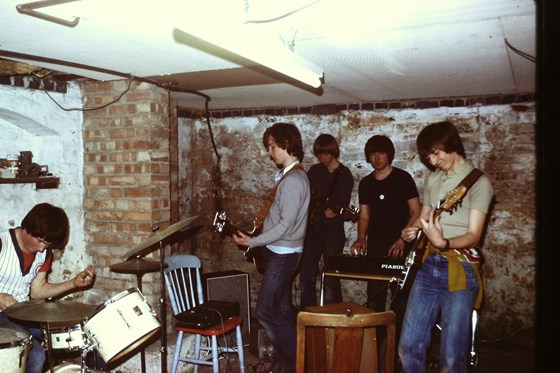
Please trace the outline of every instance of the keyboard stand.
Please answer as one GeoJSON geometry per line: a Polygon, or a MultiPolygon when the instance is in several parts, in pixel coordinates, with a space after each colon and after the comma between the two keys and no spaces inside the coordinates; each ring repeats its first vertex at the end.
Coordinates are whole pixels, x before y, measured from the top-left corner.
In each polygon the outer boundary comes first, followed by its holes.
{"type": "Polygon", "coordinates": [[[324,282],[325,276],[339,277],[342,278],[362,280],[377,280],[393,282],[394,281],[398,281],[397,277],[393,276],[386,276],[377,274],[365,273],[354,273],[348,272],[332,271],[327,270],[322,272],[321,276],[320,295],[320,306],[324,306],[324,282]]]}

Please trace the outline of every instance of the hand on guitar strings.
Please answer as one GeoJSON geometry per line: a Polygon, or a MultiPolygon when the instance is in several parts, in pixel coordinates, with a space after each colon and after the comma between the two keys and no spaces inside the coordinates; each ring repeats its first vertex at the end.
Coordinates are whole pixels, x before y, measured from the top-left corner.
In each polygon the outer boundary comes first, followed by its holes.
{"type": "Polygon", "coordinates": [[[422,228],[423,232],[431,243],[436,247],[440,248],[446,246],[446,242],[443,236],[442,228],[440,222],[440,216],[434,217],[435,209],[431,210],[428,220],[420,218],[420,223],[422,224],[422,228]]]}
{"type": "Polygon", "coordinates": [[[421,229],[417,227],[413,226],[409,227],[406,227],[401,230],[401,236],[400,236],[405,242],[409,243],[416,239],[421,232],[421,229]]]}

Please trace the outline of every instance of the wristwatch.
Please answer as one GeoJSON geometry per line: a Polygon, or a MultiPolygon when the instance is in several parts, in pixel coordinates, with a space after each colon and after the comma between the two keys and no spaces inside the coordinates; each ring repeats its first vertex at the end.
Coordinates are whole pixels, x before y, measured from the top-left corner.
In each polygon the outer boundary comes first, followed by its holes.
{"type": "Polygon", "coordinates": [[[449,250],[450,248],[450,241],[447,239],[445,239],[445,244],[444,248],[443,248],[439,250],[444,252],[449,250]]]}

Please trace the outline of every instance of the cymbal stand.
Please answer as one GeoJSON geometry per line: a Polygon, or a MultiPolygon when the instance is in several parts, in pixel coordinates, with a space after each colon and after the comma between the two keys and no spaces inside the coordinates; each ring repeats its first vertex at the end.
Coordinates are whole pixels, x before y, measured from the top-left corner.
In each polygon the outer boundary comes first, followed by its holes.
{"type": "Polygon", "coordinates": [[[52,346],[51,333],[49,323],[47,320],[46,324],[46,328],[47,334],[46,332],[47,344],[47,352],[48,356],[47,357],[49,362],[49,366],[50,372],[54,372],[52,357],[52,346]]]}
{"type": "Polygon", "coordinates": [[[166,312],[167,306],[165,294],[164,273],[164,249],[163,240],[159,240],[160,262],[160,282],[161,286],[160,291],[160,314],[162,327],[161,328],[161,372],[166,373],[167,371],[167,335],[166,312]]]}
{"type": "MultiPolygon", "coordinates": [[[[141,364],[141,371],[142,373],[146,373],[145,353],[145,351],[143,348],[140,352],[141,364]]],[[[137,276],[137,286],[140,292],[142,293],[142,278],[144,274],[145,273],[137,273],[136,278],[137,276]]]]}

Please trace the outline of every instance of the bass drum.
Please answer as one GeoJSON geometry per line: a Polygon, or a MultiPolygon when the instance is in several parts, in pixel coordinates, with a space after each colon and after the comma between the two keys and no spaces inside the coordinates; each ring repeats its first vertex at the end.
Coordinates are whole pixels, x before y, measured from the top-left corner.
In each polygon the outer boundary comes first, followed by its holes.
{"type": "Polygon", "coordinates": [[[160,323],[155,313],[137,287],[121,292],[98,307],[94,315],[84,323],[84,330],[100,355],[106,363],[110,363],[123,357],[148,340],[160,330],[160,323]]]}
{"type": "Polygon", "coordinates": [[[32,336],[28,333],[24,331],[5,328],[0,328],[0,359],[3,373],[24,373],[26,368],[28,353],[32,343],[32,336]]]}

